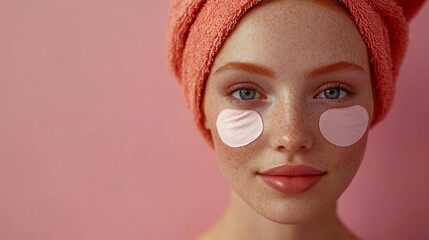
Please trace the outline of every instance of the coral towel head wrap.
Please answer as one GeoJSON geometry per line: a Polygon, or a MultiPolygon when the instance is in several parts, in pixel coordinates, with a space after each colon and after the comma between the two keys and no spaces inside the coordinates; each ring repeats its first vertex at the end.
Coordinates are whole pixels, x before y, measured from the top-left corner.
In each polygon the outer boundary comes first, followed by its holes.
{"type": "MultiPolygon", "coordinates": [[[[199,128],[207,140],[212,143],[210,132],[204,126],[204,114],[202,110],[202,103],[205,84],[215,57],[224,42],[246,11],[261,2],[270,0],[173,0],[168,19],[168,60],[171,69],[174,73],[183,91],[188,105],[199,128]]],[[[406,50],[408,33],[408,22],[422,6],[425,0],[339,0],[348,10],[361,35],[367,46],[369,57],[374,77],[373,82],[376,94],[376,111],[372,125],[383,119],[387,113],[393,101],[396,79],[406,50]]]]}

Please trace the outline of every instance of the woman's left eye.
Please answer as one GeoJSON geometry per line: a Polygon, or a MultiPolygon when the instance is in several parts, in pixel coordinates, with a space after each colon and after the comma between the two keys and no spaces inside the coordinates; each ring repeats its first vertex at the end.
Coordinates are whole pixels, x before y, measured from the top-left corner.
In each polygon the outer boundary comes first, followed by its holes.
{"type": "Polygon", "coordinates": [[[317,98],[334,99],[338,99],[344,97],[348,95],[348,91],[345,90],[345,89],[338,87],[334,87],[336,88],[330,88],[325,90],[318,95],[317,98]]]}
{"type": "Polygon", "coordinates": [[[261,98],[261,94],[255,90],[251,89],[241,89],[234,91],[232,94],[233,97],[240,100],[251,100],[261,98]]]}

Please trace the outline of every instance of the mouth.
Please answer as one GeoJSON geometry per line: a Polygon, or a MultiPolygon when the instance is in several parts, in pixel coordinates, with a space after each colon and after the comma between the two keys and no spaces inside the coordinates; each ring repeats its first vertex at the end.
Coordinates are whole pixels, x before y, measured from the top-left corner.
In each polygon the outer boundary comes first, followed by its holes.
{"type": "Polygon", "coordinates": [[[309,190],[315,186],[327,173],[326,171],[322,171],[307,165],[284,165],[272,168],[257,174],[268,186],[281,193],[286,194],[296,194],[303,193],[309,190]]]}

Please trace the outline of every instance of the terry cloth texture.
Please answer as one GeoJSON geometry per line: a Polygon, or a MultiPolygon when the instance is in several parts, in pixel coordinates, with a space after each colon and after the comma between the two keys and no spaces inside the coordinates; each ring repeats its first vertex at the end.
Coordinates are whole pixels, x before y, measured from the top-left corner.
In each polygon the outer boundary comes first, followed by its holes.
{"type": "MultiPolygon", "coordinates": [[[[202,103],[205,84],[215,57],[227,37],[247,10],[261,2],[270,0],[173,0],[168,17],[167,32],[168,36],[168,62],[183,91],[188,106],[199,129],[211,145],[212,143],[211,134],[204,126],[204,114],[202,110],[202,103]]],[[[372,72],[375,77],[374,85],[376,94],[376,111],[372,126],[382,120],[390,109],[394,96],[396,79],[405,53],[408,39],[408,23],[421,7],[426,0],[339,0],[348,10],[361,35],[367,46],[372,72]]]]}

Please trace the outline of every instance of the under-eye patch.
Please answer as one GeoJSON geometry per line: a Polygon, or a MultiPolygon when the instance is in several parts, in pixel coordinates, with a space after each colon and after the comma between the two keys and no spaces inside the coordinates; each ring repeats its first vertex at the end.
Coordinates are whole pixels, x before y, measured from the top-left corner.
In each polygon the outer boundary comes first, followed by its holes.
{"type": "Polygon", "coordinates": [[[363,107],[359,105],[354,105],[354,106],[343,108],[338,108],[330,109],[324,112],[320,117],[319,123],[319,127],[320,131],[326,140],[333,144],[341,147],[345,147],[350,146],[358,142],[363,136],[368,128],[369,118],[367,110],[363,107]]]}
{"type": "Polygon", "coordinates": [[[261,134],[263,130],[263,122],[261,116],[257,112],[250,110],[229,109],[225,109],[219,113],[216,123],[217,130],[222,141],[227,145],[231,147],[241,147],[249,144],[258,138],[261,134]]]}

